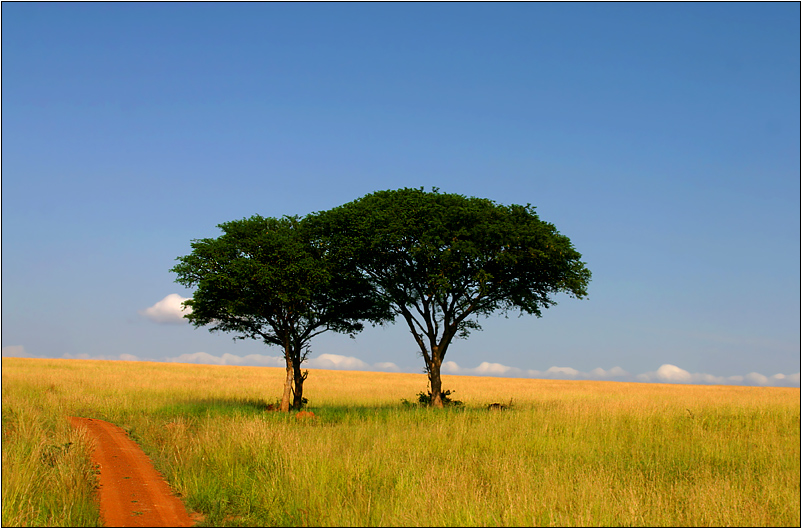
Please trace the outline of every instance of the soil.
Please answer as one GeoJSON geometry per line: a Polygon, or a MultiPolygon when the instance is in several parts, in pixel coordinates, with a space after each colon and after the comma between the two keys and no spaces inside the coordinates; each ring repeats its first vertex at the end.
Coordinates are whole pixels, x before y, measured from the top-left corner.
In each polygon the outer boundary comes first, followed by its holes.
{"type": "Polygon", "coordinates": [[[96,419],[70,417],[71,424],[76,428],[85,428],[96,443],[92,458],[93,462],[99,469],[99,497],[101,518],[105,527],[190,527],[197,521],[190,517],[181,501],[175,496],[162,476],[156,471],[151,462],[138,445],[129,438],[124,430],[110,423],[96,419]]]}

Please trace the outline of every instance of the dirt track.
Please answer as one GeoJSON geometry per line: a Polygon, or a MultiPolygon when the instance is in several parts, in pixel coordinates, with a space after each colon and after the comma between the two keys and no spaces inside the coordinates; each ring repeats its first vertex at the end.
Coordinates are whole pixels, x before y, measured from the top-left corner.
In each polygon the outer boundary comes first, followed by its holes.
{"type": "Polygon", "coordinates": [[[110,423],[95,419],[70,417],[71,424],[76,428],[85,428],[96,441],[96,447],[92,456],[93,462],[99,466],[99,496],[101,517],[105,527],[191,527],[194,522],[179,499],[173,494],[168,485],[139,446],[128,437],[124,430],[110,423]]]}

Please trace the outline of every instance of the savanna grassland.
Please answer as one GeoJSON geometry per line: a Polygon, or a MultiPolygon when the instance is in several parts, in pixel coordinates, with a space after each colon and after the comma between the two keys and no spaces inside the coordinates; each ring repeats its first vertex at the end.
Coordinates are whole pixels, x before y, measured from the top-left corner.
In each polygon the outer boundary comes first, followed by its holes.
{"type": "Polygon", "coordinates": [[[203,525],[266,526],[800,526],[800,392],[798,388],[670,385],[443,376],[444,384],[465,406],[439,410],[403,405],[427,387],[425,375],[311,370],[305,389],[313,419],[264,410],[281,393],[283,369],[155,363],[2,358],[2,522],[4,526],[98,526],[99,514],[93,498],[94,475],[89,460],[91,445],[84,432],[69,428],[68,415],[103,419],[121,426],[140,444],[190,510],[203,514],[203,525]],[[511,401],[511,409],[489,412],[487,403],[511,401]]]}

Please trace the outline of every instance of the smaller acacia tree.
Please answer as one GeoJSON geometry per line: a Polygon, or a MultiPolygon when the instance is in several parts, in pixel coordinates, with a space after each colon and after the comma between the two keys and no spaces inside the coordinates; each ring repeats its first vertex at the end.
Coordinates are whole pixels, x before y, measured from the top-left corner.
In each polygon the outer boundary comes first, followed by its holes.
{"type": "Polygon", "coordinates": [[[345,261],[337,258],[316,242],[299,217],[265,218],[258,216],[219,224],[224,233],[219,238],[194,240],[191,254],[176,259],[180,262],[170,270],[178,275],[177,282],[187,287],[197,287],[191,299],[184,303],[193,310],[184,316],[196,327],[208,326],[209,331],[235,332],[234,339],[255,339],[283,348],[286,367],[286,375],[280,410],[299,409],[303,402],[303,384],[308,374],[300,369],[307,356],[311,339],[328,330],[345,333],[352,336],[363,329],[362,320],[377,323],[388,318],[388,307],[373,293],[367,281],[345,261]]]}

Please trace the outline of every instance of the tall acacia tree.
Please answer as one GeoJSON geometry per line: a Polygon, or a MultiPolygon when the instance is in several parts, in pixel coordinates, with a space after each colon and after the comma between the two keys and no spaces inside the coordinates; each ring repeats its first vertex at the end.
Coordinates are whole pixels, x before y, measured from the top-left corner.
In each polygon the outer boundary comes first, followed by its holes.
{"type": "Polygon", "coordinates": [[[467,337],[471,330],[480,329],[478,317],[515,310],[541,317],[541,310],[556,304],[553,295],[561,292],[577,298],[585,298],[591,274],[568,238],[560,234],[553,225],[540,220],[531,205],[504,206],[487,199],[408,188],[392,191],[380,191],[312,217],[311,221],[326,247],[354,264],[372,284],[377,292],[407,324],[424,359],[429,380],[433,406],[442,407],[441,365],[454,337],[467,337]]]}
{"type": "Polygon", "coordinates": [[[355,268],[325,249],[312,238],[302,219],[296,217],[270,218],[254,217],[220,224],[223,234],[219,238],[194,240],[191,254],[178,258],[179,263],[170,270],[177,274],[177,282],[187,287],[197,287],[192,296],[185,304],[193,310],[185,316],[195,327],[208,326],[209,331],[235,332],[234,339],[259,339],[269,346],[278,346],[283,349],[286,367],[286,375],[280,410],[299,409],[303,401],[303,384],[309,373],[301,371],[301,364],[306,358],[312,338],[328,330],[354,335],[363,329],[363,321],[379,322],[389,317],[388,307],[374,292],[366,280],[355,268]]]}

